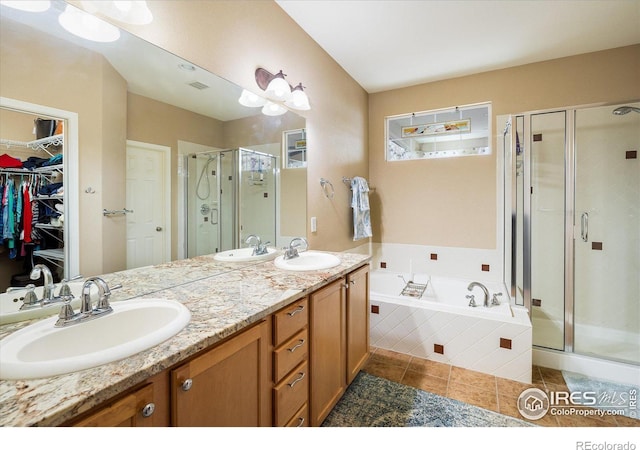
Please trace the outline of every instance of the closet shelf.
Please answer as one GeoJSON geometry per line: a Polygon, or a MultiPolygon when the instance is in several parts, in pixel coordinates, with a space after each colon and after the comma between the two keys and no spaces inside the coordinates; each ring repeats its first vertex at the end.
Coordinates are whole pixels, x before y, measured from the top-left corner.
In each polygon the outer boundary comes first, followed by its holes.
{"type": "Polygon", "coordinates": [[[63,164],[57,164],[55,165],[43,166],[31,169],[25,168],[0,168],[0,173],[17,174],[25,175],[38,174],[51,174],[55,172],[59,172],[62,173],[63,169],[63,164]]]}
{"type": "Polygon", "coordinates": [[[13,146],[14,147],[18,147],[29,148],[35,150],[39,150],[44,151],[51,156],[55,156],[47,150],[52,146],[61,146],[64,142],[64,134],[60,134],[27,142],[23,141],[12,140],[6,139],[0,139],[0,145],[3,145],[9,148],[13,146]]]}
{"type": "Polygon", "coordinates": [[[37,226],[35,227],[41,229],[45,229],[61,231],[64,229],[62,226],[55,226],[50,224],[38,223],[34,225],[37,226]]]}
{"type": "Polygon", "coordinates": [[[64,249],[60,248],[61,249],[56,249],[36,250],[33,252],[33,256],[38,256],[46,260],[59,267],[63,267],[59,263],[64,261],[64,249]]]}
{"type": "Polygon", "coordinates": [[[61,195],[48,195],[50,196],[44,195],[39,195],[34,198],[36,200],[42,201],[49,200],[63,200],[65,196],[61,195]]]}

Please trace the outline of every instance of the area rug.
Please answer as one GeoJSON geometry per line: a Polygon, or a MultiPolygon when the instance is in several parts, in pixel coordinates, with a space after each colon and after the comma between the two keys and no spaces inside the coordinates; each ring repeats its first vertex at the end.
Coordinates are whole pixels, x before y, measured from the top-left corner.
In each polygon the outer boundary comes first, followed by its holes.
{"type": "Polygon", "coordinates": [[[608,410],[614,410],[622,411],[623,415],[633,418],[640,418],[640,409],[637,404],[637,398],[640,394],[640,386],[636,385],[632,385],[620,384],[608,381],[596,379],[580,374],[567,371],[562,371],[563,376],[570,392],[580,394],[575,397],[579,402],[583,395],[587,398],[581,402],[596,408],[608,410]],[[583,393],[596,393],[587,395],[583,393]],[[595,400],[595,404],[590,404],[595,400]]]}
{"type": "Polygon", "coordinates": [[[337,404],[322,424],[323,427],[516,427],[533,426],[527,422],[471,405],[377,377],[364,372],[360,372],[337,404]]]}

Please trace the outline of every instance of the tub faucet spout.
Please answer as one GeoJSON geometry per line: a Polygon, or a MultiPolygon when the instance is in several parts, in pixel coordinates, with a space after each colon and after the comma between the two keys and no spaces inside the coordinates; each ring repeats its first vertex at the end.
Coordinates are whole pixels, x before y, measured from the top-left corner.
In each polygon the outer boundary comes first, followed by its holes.
{"type": "Polygon", "coordinates": [[[485,307],[489,307],[490,306],[489,299],[489,293],[487,288],[482,284],[474,281],[470,283],[467,287],[468,291],[472,291],[474,287],[479,287],[482,289],[484,296],[484,303],[483,303],[485,307]]]}

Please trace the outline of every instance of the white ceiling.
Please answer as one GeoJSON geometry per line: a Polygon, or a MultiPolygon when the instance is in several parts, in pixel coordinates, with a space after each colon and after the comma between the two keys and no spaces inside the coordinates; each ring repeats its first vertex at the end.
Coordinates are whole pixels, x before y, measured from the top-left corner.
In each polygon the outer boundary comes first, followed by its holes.
{"type": "Polygon", "coordinates": [[[276,0],[279,6],[296,22],[368,92],[372,93],[434,81],[563,57],[640,43],[640,0],[467,0],[412,0],[276,0]]]}

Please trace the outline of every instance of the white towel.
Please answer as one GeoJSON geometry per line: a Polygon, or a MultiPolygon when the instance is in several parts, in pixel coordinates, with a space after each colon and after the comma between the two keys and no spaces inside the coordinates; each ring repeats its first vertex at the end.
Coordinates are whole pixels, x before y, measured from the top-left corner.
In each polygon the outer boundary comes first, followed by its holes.
{"type": "Polygon", "coordinates": [[[351,182],[352,196],[352,200],[351,205],[353,209],[354,235],[353,241],[369,237],[372,237],[372,232],[370,218],[370,211],[368,194],[369,190],[366,179],[359,177],[354,177],[351,182]]]}

